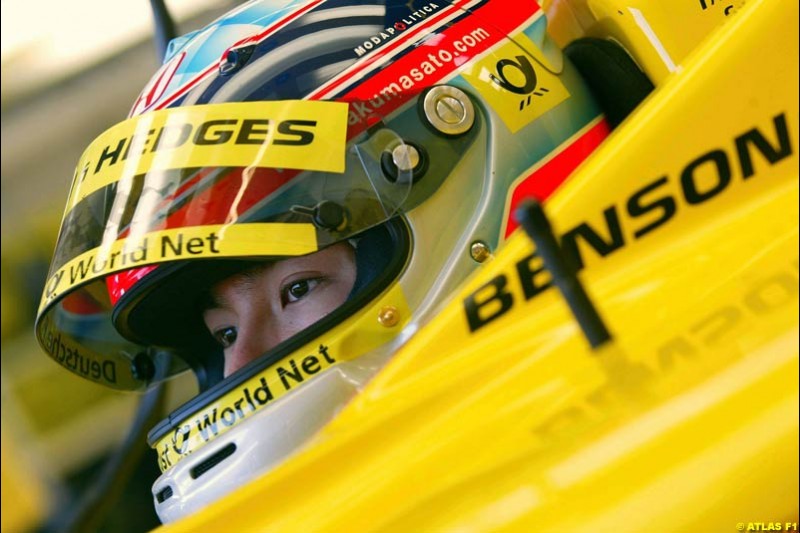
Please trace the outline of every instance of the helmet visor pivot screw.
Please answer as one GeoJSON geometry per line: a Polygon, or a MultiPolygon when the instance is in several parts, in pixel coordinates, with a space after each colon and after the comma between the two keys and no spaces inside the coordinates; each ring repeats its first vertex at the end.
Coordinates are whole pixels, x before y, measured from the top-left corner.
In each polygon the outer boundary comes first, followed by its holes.
{"type": "Polygon", "coordinates": [[[413,145],[403,144],[394,148],[392,152],[392,160],[398,170],[404,172],[412,171],[420,164],[420,153],[413,145]]]}
{"type": "Polygon", "coordinates": [[[410,141],[404,141],[392,148],[387,148],[383,153],[381,157],[381,164],[384,175],[391,183],[415,183],[424,175],[428,168],[428,158],[424,149],[419,145],[410,141]]]}
{"type": "Polygon", "coordinates": [[[427,92],[423,101],[423,108],[425,117],[431,126],[438,132],[448,136],[457,136],[468,132],[472,127],[475,121],[475,112],[473,104],[468,95],[456,87],[448,86],[436,86],[427,92]]]}

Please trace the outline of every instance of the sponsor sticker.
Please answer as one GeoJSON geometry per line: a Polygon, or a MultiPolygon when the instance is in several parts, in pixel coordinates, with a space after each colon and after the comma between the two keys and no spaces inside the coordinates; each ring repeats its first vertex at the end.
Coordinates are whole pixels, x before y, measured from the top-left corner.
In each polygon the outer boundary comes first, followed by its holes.
{"type": "Polygon", "coordinates": [[[472,68],[461,75],[480,92],[498,114],[513,134],[568,98],[570,94],[557,75],[550,72],[542,66],[547,61],[533,42],[522,33],[512,37],[516,42],[509,42],[496,49],[493,53],[476,62],[472,68]],[[525,51],[530,51],[533,56],[525,51]]]}
{"type": "Polygon", "coordinates": [[[327,345],[321,344],[311,353],[290,356],[249,380],[193,416],[185,420],[155,443],[154,448],[158,451],[160,469],[165,471],[182,459],[261,409],[287,394],[311,378],[336,364],[338,360],[327,345]]]}
{"type": "Polygon", "coordinates": [[[241,167],[250,166],[344,173],[348,107],[345,103],[325,101],[269,101],[204,105],[161,110],[131,118],[114,126],[99,136],[83,154],[77,166],[67,206],[67,212],[89,194],[124,177],[129,177],[156,170],[218,166],[241,167]]]}
{"type": "Polygon", "coordinates": [[[40,314],[48,304],[76,286],[121,270],[169,261],[190,258],[263,256],[280,255],[303,255],[317,250],[316,232],[313,224],[291,223],[252,223],[248,224],[197,226],[156,231],[115,241],[109,246],[101,246],[85,252],[72,259],[51,275],[46,284],[39,310],[40,314]]]}

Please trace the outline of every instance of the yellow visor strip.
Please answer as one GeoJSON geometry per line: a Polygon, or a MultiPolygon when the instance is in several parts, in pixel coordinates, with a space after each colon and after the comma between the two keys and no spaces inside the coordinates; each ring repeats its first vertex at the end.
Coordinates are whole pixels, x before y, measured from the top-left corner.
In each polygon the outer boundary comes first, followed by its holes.
{"type": "Polygon", "coordinates": [[[343,173],[345,169],[345,157],[348,105],[340,102],[291,100],[215,104],[166,109],[131,118],[106,130],[86,149],[78,163],[66,209],[66,213],[89,194],[121,179],[146,173],[152,170],[210,167],[267,167],[343,173]]]}
{"type": "Polygon", "coordinates": [[[48,304],[77,286],[115,272],[163,262],[183,259],[261,256],[294,256],[308,254],[317,250],[316,230],[313,224],[293,223],[252,223],[246,224],[197,226],[156,231],[133,237],[128,237],[87,251],[70,260],[49,277],[39,308],[39,315],[48,304]]]}

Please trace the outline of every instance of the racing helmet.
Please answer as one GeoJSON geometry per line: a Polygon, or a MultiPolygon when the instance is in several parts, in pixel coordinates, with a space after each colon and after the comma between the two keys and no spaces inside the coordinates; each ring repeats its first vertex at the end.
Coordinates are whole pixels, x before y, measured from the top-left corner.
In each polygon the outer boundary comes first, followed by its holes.
{"type": "Polygon", "coordinates": [[[544,14],[534,0],[382,0],[267,0],[247,3],[200,30],[172,40],[163,64],[135,102],[128,119],[105,131],[85,150],[77,166],[36,323],[37,338],[46,352],[61,365],[84,378],[116,389],[140,391],[187,369],[196,374],[199,393],[160,422],[148,435],[163,473],[152,489],[160,519],[173,521],[208,504],[296,451],[350,399],[409,337],[434,315],[438,304],[487,258],[517,226],[510,214],[524,196],[546,199],[605,137],[609,128],[579,76],[548,39],[544,14]],[[205,326],[201,314],[212,287],[249,269],[343,245],[352,250],[356,276],[343,304],[235,371],[224,375],[224,350],[205,326]]]}

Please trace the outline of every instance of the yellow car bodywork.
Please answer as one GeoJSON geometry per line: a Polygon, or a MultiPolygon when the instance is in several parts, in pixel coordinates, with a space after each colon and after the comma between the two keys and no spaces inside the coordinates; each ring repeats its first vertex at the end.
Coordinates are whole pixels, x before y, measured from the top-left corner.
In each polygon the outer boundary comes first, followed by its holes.
{"type": "Polygon", "coordinates": [[[361,394],[306,447],[277,468],[201,512],[160,531],[795,531],[798,517],[798,4],[791,0],[764,0],[748,2],[692,51],[545,206],[563,246],[578,251],[584,267],[579,275],[614,337],[612,342],[593,352],[557,289],[551,288],[529,237],[519,229],[426,327],[420,330],[361,394]]]}
{"type": "MultiPolygon", "coordinates": [[[[544,206],[565,248],[577,253],[582,263],[580,277],[613,335],[613,342],[593,351],[561,295],[553,288],[529,237],[519,229],[388,365],[311,443],[277,468],[202,511],[158,531],[797,531],[798,515],[798,4],[793,0],[665,2],[606,0],[553,0],[545,3],[552,35],[561,46],[586,35],[619,42],[656,85],[654,92],[544,206]]],[[[29,472],[11,460],[4,441],[3,493],[20,489],[26,502],[46,499],[38,488],[18,483],[29,472]]],[[[35,523],[44,512],[33,505],[4,505],[3,531],[35,523]]]]}

